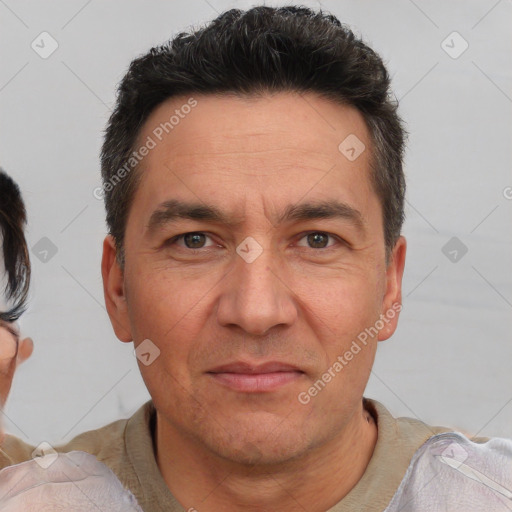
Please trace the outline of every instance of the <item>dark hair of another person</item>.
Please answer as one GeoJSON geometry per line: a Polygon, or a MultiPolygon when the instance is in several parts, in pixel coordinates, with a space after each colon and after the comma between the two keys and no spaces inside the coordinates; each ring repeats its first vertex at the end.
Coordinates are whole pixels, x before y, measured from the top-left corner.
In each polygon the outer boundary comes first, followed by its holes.
{"type": "Polygon", "coordinates": [[[25,310],[29,289],[31,269],[28,249],[24,233],[24,229],[26,222],[26,211],[20,190],[16,183],[0,168],[0,229],[3,239],[2,247],[4,264],[7,277],[5,290],[0,290],[0,292],[12,305],[8,311],[0,311],[0,320],[6,322],[15,322],[25,310]]]}
{"type": "Polygon", "coordinates": [[[339,104],[352,106],[360,112],[366,123],[371,139],[371,181],[382,206],[384,238],[388,257],[400,234],[404,216],[405,181],[402,167],[405,133],[401,120],[397,113],[397,102],[391,95],[390,78],[381,58],[336,17],[323,11],[315,12],[308,8],[290,6],[277,8],[258,6],[246,11],[232,9],[223,13],[204,27],[189,33],[182,32],[164,45],[153,48],[146,54],[134,60],[119,85],[115,108],[108,122],[101,154],[102,177],[108,229],[115,240],[119,264],[124,265],[124,235],[129,210],[141,176],[137,167],[119,179],[119,170],[125,166],[135,148],[137,138],[143,124],[156,107],[173,96],[197,94],[232,94],[240,96],[255,96],[282,92],[313,93],[339,104]]]}

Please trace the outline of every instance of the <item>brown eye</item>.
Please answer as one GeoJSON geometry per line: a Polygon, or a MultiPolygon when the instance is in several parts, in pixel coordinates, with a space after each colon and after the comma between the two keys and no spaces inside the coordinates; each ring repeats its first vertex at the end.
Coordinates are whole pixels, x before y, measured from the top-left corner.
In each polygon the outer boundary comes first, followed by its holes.
{"type": "Polygon", "coordinates": [[[183,240],[187,248],[196,249],[203,248],[207,237],[202,233],[188,233],[183,236],[183,240]]]}
{"type": "Polygon", "coordinates": [[[324,248],[328,246],[329,240],[329,235],[325,233],[319,232],[314,232],[316,233],[311,233],[307,235],[307,239],[308,245],[312,248],[324,248]]]}

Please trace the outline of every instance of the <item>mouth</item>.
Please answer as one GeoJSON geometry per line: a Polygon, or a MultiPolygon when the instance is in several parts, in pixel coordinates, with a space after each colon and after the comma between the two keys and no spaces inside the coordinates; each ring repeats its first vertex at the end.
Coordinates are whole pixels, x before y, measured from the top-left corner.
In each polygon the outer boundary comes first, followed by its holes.
{"type": "Polygon", "coordinates": [[[255,365],[243,362],[237,362],[220,366],[206,372],[215,382],[238,392],[253,393],[271,392],[302,378],[304,372],[292,365],[280,362],[270,362],[258,365],[255,365]]]}

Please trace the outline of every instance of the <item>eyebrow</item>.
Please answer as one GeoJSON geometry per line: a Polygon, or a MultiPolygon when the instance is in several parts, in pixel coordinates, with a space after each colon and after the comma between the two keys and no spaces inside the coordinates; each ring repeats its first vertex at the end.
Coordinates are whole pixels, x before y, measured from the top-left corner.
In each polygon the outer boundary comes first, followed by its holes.
{"type": "MultiPolygon", "coordinates": [[[[169,200],[160,204],[152,214],[146,227],[148,234],[178,219],[195,220],[212,223],[218,223],[233,226],[238,223],[225,214],[215,206],[192,202],[185,202],[177,200],[169,200]]],[[[277,217],[277,224],[293,221],[302,221],[322,219],[343,219],[353,223],[358,230],[365,232],[365,223],[362,215],[358,210],[347,204],[336,200],[327,200],[301,203],[287,206],[282,214],[277,217]]]]}
{"type": "Polygon", "coordinates": [[[176,200],[169,200],[160,204],[152,214],[146,227],[148,232],[152,232],[165,225],[179,219],[197,220],[214,223],[213,222],[226,224],[230,224],[229,220],[220,210],[215,207],[199,203],[193,203],[176,200]]]}
{"type": "Polygon", "coordinates": [[[278,219],[278,223],[289,221],[301,221],[321,219],[343,219],[352,222],[359,230],[364,231],[365,223],[362,214],[355,208],[345,203],[334,200],[326,200],[328,201],[309,202],[293,205],[289,205],[278,219]]]}

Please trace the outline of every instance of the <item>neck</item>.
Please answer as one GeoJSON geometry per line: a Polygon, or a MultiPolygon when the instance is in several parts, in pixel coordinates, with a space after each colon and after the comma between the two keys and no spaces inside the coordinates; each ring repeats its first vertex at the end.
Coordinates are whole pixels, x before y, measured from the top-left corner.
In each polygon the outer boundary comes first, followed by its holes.
{"type": "Polygon", "coordinates": [[[206,512],[236,512],[240,511],[261,512],[271,510],[290,512],[303,509],[313,512],[326,511],[344,498],[362,477],[371,458],[377,439],[377,427],[371,415],[362,405],[342,431],[321,446],[316,446],[300,457],[271,467],[243,465],[220,458],[193,439],[184,437],[157,414],[156,437],[157,464],[167,485],[174,496],[187,510],[206,512]]]}

